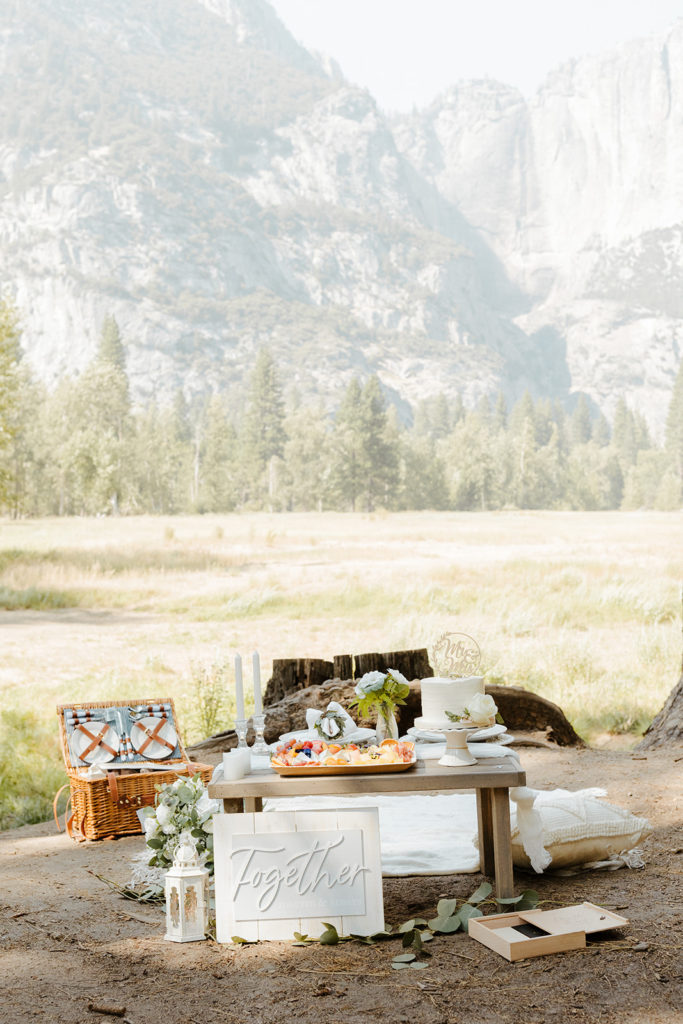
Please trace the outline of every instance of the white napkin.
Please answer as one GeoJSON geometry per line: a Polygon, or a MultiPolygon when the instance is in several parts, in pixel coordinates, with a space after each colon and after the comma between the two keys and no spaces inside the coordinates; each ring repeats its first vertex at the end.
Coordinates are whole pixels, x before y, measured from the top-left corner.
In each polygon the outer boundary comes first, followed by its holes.
{"type": "MultiPolygon", "coordinates": [[[[322,723],[322,728],[327,738],[332,740],[344,738],[345,739],[353,732],[357,730],[357,725],[351,717],[339,703],[333,701],[328,704],[326,711],[332,712],[342,720],[342,727],[341,732],[335,732],[334,727],[334,723],[328,720],[322,723]]],[[[307,728],[313,731],[325,712],[310,707],[306,712],[307,728]]]]}

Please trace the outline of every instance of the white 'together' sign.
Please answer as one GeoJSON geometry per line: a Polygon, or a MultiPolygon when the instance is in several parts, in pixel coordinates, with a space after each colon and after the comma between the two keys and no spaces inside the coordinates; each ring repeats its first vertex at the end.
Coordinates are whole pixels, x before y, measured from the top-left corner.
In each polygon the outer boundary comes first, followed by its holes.
{"type": "Polygon", "coordinates": [[[271,920],[310,917],[329,914],[358,916],[365,914],[365,897],[364,876],[369,870],[363,863],[363,835],[359,829],[344,832],[334,831],[280,833],[265,835],[233,835],[231,848],[234,917],[236,921],[253,920],[255,906],[261,920],[271,920]]]}
{"type": "Polygon", "coordinates": [[[217,936],[219,942],[229,942],[235,934],[247,939],[285,939],[300,931],[316,937],[324,930],[323,922],[333,923],[340,933],[371,934],[384,928],[377,808],[360,808],[352,811],[312,811],[217,815],[214,819],[214,842],[217,936]]]}

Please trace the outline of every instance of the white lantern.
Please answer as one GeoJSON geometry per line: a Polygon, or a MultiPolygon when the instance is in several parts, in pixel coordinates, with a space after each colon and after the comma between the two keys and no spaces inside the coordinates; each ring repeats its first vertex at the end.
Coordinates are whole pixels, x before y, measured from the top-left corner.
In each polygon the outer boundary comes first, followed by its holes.
{"type": "Polygon", "coordinates": [[[209,871],[201,866],[195,845],[190,834],[185,832],[180,835],[180,842],[175,852],[173,865],[165,875],[166,915],[166,940],[181,942],[204,940],[208,921],[209,895],[209,871]]]}

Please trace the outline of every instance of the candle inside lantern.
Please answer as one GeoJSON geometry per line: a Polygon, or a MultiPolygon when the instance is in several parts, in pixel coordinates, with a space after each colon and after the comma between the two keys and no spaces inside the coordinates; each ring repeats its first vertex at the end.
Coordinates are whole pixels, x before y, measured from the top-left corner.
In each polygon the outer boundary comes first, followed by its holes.
{"type": "Polygon", "coordinates": [[[239,652],[235,657],[234,663],[235,671],[236,716],[237,720],[244,720],[245,714],[243,684],[242,667],[242,660],[239,652]]]}
{"type": "Polygon", "coordinates": [[[263,708],[262,703],[261,685],[260,668],[260,658],[258,652],[254,652],[252,659],[253,669],[254,697],[254,715],[261,715],[263,708]]]}

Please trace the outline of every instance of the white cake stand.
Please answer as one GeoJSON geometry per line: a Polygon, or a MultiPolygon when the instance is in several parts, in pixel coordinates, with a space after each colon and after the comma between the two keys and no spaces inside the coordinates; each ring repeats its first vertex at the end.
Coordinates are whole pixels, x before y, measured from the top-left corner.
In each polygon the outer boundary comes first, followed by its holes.
{"type": "Polygon", "coordinates": [[[444,756],[437,762],[443,766],[457,768],[469,767],[478,763],[469,751],[467,743],[468,734],[480,731],[480,726],[455,727],[443,731],[446,741],[446,750],[444,756]]]}

